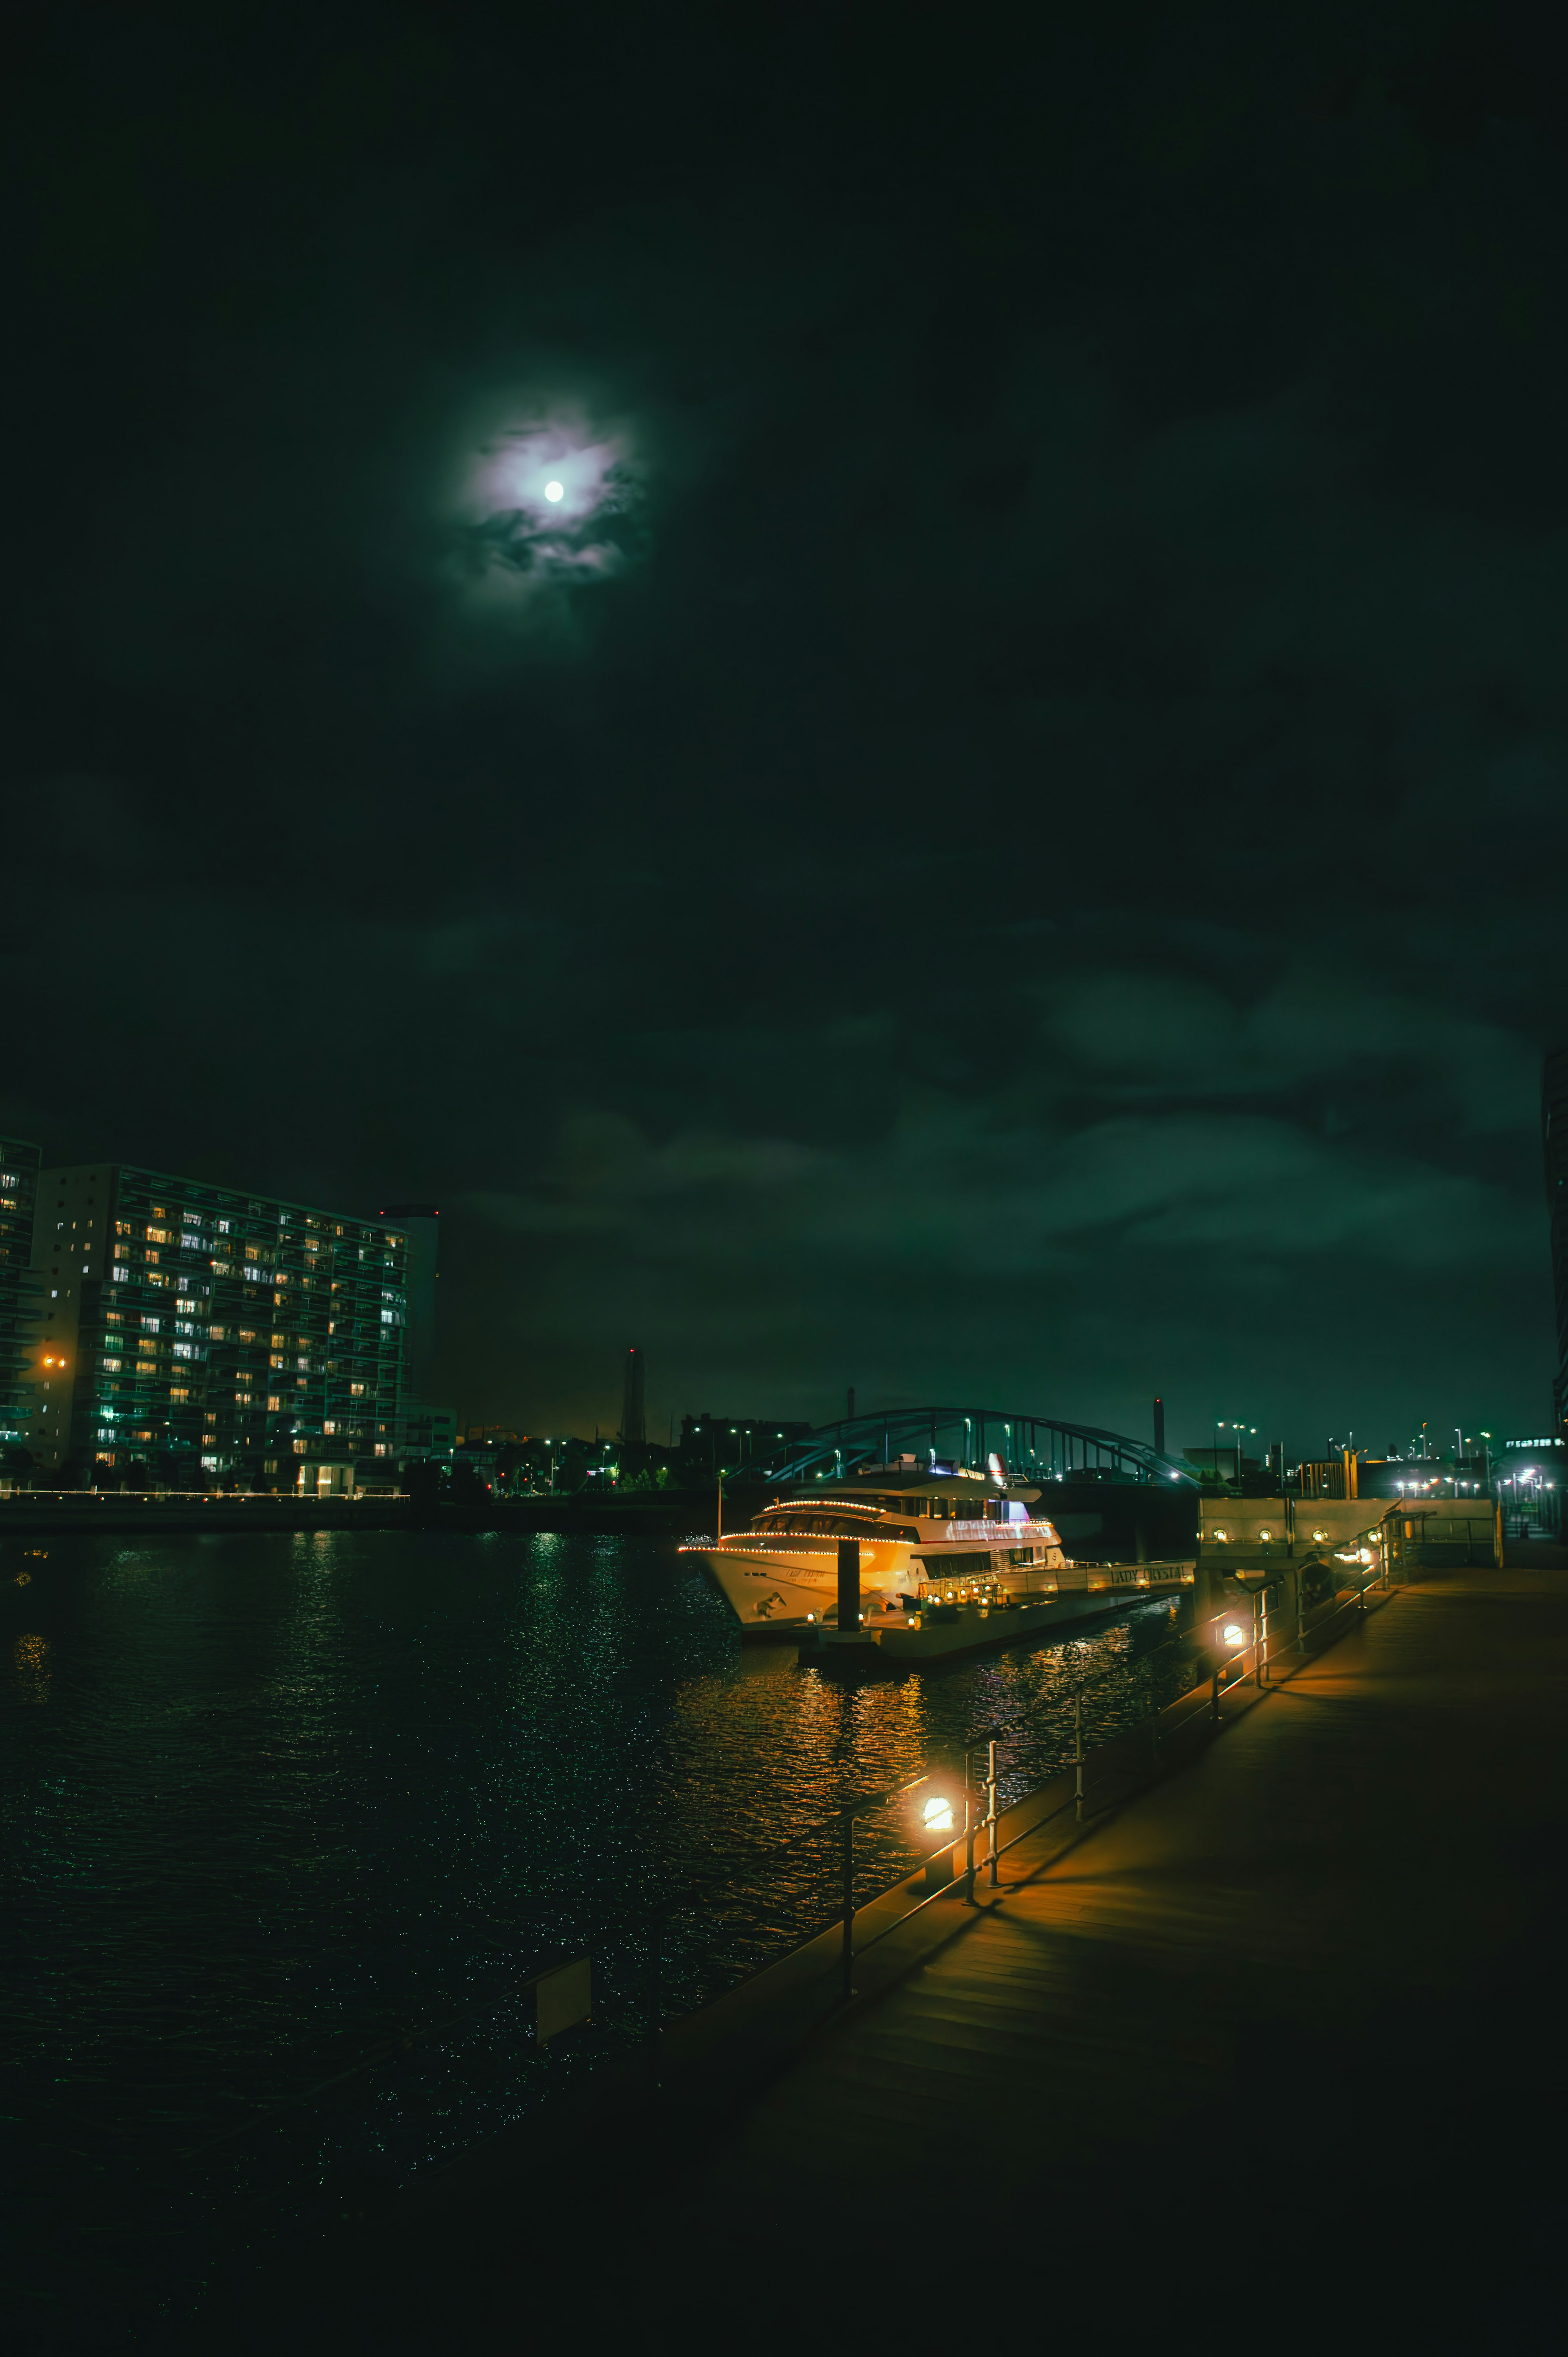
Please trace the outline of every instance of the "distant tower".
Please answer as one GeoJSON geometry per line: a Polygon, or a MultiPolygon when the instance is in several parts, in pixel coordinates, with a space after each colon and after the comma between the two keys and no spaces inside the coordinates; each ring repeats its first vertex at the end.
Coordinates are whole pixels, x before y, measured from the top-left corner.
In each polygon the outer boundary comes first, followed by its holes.
{"type": "Polygon", "coordinates": [[[1165,1414],[1163,1397],[1155,1396],[1153,1405],[1154,1436],[1154,1447],[1156,1454],[1164,1456],[1165,1448],[1165,1414]]]}
{"type": "Polygon", "coordinates": [[[644,1361],[641,1353],[634,1345],[628,1349],[625,1376],[622,1426],[620,1436],[623,1444],[641,1446],[646,1444],[644,1361]]]}

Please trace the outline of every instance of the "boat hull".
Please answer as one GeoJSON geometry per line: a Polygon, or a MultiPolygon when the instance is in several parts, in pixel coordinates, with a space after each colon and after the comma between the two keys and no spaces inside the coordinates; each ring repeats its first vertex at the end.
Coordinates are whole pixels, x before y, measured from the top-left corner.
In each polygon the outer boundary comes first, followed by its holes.
{"type": "MultiPolygon", "coordinates": [[[[915,1631],[900,1601],[912,1597],[930,1605],[958,1595],[962,1615],[981,1614],[992,1634],[972,1641],[993,1642],[1016,1618],[1020,1631],[1040,1625],[1042,1612],[1058,1621],[1113,1608],[1118,1602],[1192,1585],[1192,1562],[1115,1565],[1057,1564],[1024,1566],[1010,1563],[1000,1549],[994,1554],[989,1580],[1011,1592],[1006,1604],[994,1592],[975,1596],[972,1570],[956,1571],[950,1581],[928,1579],[927,1567],[941,1561],[933,1543],[865,1543],[861,1549],[861,1614],[866,1626],[897,1640],[901,1650],[919,1636],[927,1640],[910,1658],[937,1657],[952,1647],[929,1641],[940,1628],[951,1627],[950,1604],[915,1631]]],[[[837,1616],[837,1550],[830,1547],[757,1545],[746,1534],[736,1538],[683,1549],[707,1570],[736,1612],[744,1641],[766,1641],[796,1633],[808,1634],[837,1616]]]]}
{"type": "MultiPolygon", "coordinates": [[[[770,1637],[820,1624],[825,1613],[836,1610],[838,1594],[836,1549],[768,1550],[721,1543],[685,1550],[709,1573],[737,1615],[744,1636],[770,1637]]],[[[866,1544],[860,1555],[862,1610],[875,1609],[887,1598],[897,1595],[908,1576],[907,1544],[866,1544]]]]}

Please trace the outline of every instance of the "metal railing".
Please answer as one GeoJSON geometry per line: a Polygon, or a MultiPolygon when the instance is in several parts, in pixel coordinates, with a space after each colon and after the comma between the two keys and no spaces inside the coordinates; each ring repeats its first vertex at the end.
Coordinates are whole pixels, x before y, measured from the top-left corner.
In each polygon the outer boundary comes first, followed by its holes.
{"type": "MultiPolygon", "coordinates": [[[[976,1841],[984,1836],[983,1866],[989,1888],[998,1888],[1000,1857],[1071,1808],[1077,1825],[1085,1824],[1089,1812],[1085,1772],[1094,1753],[1084,1743],[1084,1702],[1088,1694],[1192,1642],[1189,1633],[1179,1633],[1128,1662],[1118,1663],[1092,1678],[1073,1681],[1036,1706],[972,1734],[965,1742],[963,1785],[964,1899],[972,1905],[977,1875],[976,1841]],[[1006,1841],[1001,1841],[997,1745],[1007,1734],[1032,1727],[1047,1709],[1062,1709],[1069,1695],[1072,1713],[1071,1792],[1056,1809],[1032,1820],[1006,1841]],[[976,1788],[970,1763],[981,1747],[986,1753],[986,1775],[976,1788]],[[984,1813],[978,1815],[971,1803],[983,1794],[984,1813]]],[[[1365,1615],[1369,1588],[1390,1588],[1390,1558],[1385,1549],[1379,1563],[1359,1567],[1359,1577],[1325,1599],[1331,1610],[1301,1606],[1299,1569],[1294,1633],[1285,1641],[1273,1645],[1265,1611],[1254,1598],[1254,1635],[1212,1666],[1211,1674],[1166,1704],[1155,1706],[1142,1721],[1119,1730],[1101,1749],[1123,1740],[1141,1725],[1153,1726],[1157,1747],[1161,1717],[1191,1698],[1205,1697],[1172,1733],[1205,1715],[1218,1727],[1224,1696],[1251,1682],[1266,1688],[1269,1669],[1289,1652],[1305,1657],[1309,1638],[1316,1640],[1346,1612],[1365,1615]]],[[[855,1948],[851,1882],[846,1866],[843,1906],[842,1995],[853,1995],[853,1962],[952,1888],[945,1882],[855,1948]]],[[[1023,1808],[1056,1778],[1015,1796],[1008,1810],[1023,1808]]],[[[932,1780],[929,1777],[884,1798],[884,1806],[932,1780]]],[[[950,1840],[929,1855],[928,1865],[957,1846],[950,1840]]],[[[1283,1573],[1267,1585],[1283,1586],[1283,1573]]]]}
{"type": "Polygon", "coordinates": [[[55,1490],[32,1488],[0,1491],[0,1500],[23,1505],[56,1504],[72,1507],[91,1504],[121,1506],[128,1502],[161,1503],[173,1501],[211,1505],[247,1505],[317,1504],[330,1500],[345,1503],[385,1504],[389,1499],[405,1497],[410,1493],[388,1490],[324,1491],[236,1491],[149,1489],[55,1490]]]}

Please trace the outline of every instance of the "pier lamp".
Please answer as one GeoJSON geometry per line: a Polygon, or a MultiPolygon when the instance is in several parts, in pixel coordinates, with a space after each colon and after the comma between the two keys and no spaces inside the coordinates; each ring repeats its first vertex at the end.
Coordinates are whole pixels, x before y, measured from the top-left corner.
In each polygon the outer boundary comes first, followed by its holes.
{"type": "Polygon", "coordinates": [[[1250,1633],[1239,1621],[1230,1620],[1221,1627],[1220,1637],[1225,1643],[1236,1649],[1243,1648],[1249,1641],[1250,1633]]]}
{"type": "Polygon", "coordinates": [[[904,1792],[900,1813],[914,1841],[928,1847],[934,1842],[947,1842],[963,1825],[963,1813],[958,1789],[946,1777],[932,1773],[904,1792]]]}

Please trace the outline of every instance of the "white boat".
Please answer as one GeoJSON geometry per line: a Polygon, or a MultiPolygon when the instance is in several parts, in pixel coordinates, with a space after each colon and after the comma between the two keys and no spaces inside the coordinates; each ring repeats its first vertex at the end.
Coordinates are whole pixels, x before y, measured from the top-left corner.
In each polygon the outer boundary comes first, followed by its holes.
{"type": "Polygon", "coordinates": [[[803,1484],[757,1514],[745,1530],[682,1548],[707,1566],[748,1634],[836,1626],[839,1544],[847,1537],[860,1541],[861,1614],[883,1628],[899,1614],[911,1626],[928,1606],[1071,1598],[1079,1611],[1114,1603],[1116,1590],[1149,1585],[1137,1576],[1144,1566],[1078,1565],[1066,1557],[1054,1524],[1034,1512],[1042,1491],[1001,1474],[919,1466],[908,1458],[897,1465],[865,1467],[838,1480],[803,1484]]]}

